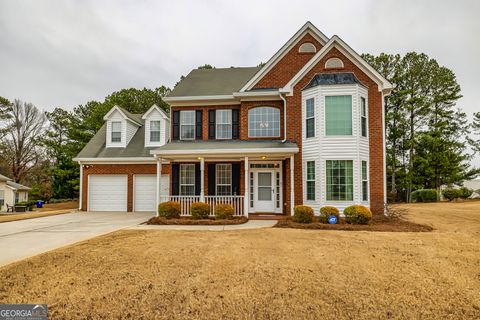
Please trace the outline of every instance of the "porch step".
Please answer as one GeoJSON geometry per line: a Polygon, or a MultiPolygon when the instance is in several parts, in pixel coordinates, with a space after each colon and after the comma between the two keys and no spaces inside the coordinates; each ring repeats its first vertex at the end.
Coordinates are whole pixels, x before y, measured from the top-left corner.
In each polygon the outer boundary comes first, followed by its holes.
{"type": "Polygon", "coordinates": [[[247,217],[251,220],[282,220],[286,218],[286,216],[285,215],[273,214],[249,214],[249,217],[247,217]]]}

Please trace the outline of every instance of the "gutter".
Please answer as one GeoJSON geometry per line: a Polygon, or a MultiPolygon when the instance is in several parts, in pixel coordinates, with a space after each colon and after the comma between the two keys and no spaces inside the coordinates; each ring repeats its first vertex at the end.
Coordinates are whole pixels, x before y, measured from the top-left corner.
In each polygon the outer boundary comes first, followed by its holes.
{"type": "Polygon", "coordinates": [[[287,131],[286,112],[286,100],[285,98],[279,90],[279,95],[280,97],[283,101],[283,106],[284,124],[284,140],[283,138],[282,143],[285,143],[287,139],[287,131]]]}

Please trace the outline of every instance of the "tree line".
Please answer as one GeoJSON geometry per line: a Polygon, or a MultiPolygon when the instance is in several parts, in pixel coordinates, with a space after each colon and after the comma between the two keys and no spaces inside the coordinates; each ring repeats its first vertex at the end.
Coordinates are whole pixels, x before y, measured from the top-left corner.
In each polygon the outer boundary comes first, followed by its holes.
{"type": "MultiPolygon", "coordinates": [[[[470,167],[469,162],[475,153],[480,153],[480,112],[474,114],[474,121],[469,123],[466,114],[455,105],[461,97],[461,90],[453,71],[439,64],[427,55],[411,52],[403,56],[383,53],[377,56],[364,53],[363,58],[394,85],[391,94],[385,98],[385,112],[388,189],[389,201],[409,201],[413,190],[428,188],[438,189],[443,184],[460,184],[478,174],[478,169],[470,167]],[[472,152],[467,152],[470,145],[472,152]]],[[[32,196],[43,199],[56,198],[74,198],[78,196],[79,186],[79,165],[72,160],[104,123],[103,117],[113,106],[118,105],[133,113],[145,113],[154,103],[168,112],[168,105],[161,99],[171,91],[168,87],[161,86],[155,89],[124,89],[110,94],[102,101],[90,101],[69,111],[59,106],[50,112],[42,112],[32,104],[16,100],[12,102],[0,96],[0,173],[9,176],[18,182],[32,186],[32,196]]],[[[198,69],[210,69],[215,67],[205,64],[198,69]]]]}

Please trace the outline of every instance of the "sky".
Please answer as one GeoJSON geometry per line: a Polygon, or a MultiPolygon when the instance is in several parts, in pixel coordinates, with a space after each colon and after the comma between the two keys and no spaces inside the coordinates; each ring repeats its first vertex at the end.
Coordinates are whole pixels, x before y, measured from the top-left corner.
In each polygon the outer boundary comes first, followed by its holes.
{"type": "MultiPolygon", "coordinates": [[[[423,52],[455,72],[464,96],[457,104],[470,116],[480,109],[480,90],[477,82],[480,72],[480,18],[480,1],[474,0],[438,1],[420,0],[310,1],[249,1],[205,1],[81,0],[0,0],[0,95],[11,100],[19,98],[47,111],[59,106],[70,110],[91,100],[102,100],[109,94],[124,88],[154,88],[163,85],[171,87],[192,69],[207,63],[217,67],[254,66],[266,61],[308,20],[329,37],[338,35],[359,53],[378,54],[382,52],[404,54],[410,51],[423,52]]],[[[473,163],[480,167],[480,158],[476,157],[473,163]]]]}

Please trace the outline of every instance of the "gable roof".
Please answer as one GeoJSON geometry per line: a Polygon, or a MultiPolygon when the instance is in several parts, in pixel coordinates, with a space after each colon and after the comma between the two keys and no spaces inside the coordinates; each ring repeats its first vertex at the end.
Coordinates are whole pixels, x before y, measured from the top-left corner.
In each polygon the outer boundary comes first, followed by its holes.
{"type": "Polygon", "coordinates": [[[169,120],[169,115],[162,109],[155,104],[151,106],[151,108],[144,113],[142,117],[141,115],[141,119],[146,119],[152,111],[157,110],[162,116],[165,120],[169,120]]]}
{"type": "Polygon", "coordinates": [[[0,174],[0,181],[8,181],[12,180],[12,179],[0,174]]]}
{"type": "Polygon", "coordinates": [[[16,183],[12,181],[7,181],[6,184],[8,186],[15,190],[19,190],[26,191],[30,190],[31,188],[28,187],[18,183],[16,183]]]}
{"type": "Polygon", "coordinates": [[[236,67],[234,68],[197,69],[192,70],[164,99],[164,101],[175,101],[179,97],[195,97],[218,96],[232,96],[232,93],[239,91],[246,82],[261,68],[259,67],[236,67]]]}
{"type": "Polygon", "coordinates": [[[388,93],[393,87],[391,83],[386,79],[340,38],[336,35],[334,35],[323,48],[316,53],[308,63],[303,66],[300,70],[280,91],[283,93],[292,94],[294,85],[308,73],[331,49],[336,48],[358,67],[369,76],[378,84],[379,90],[388,93]]]}
{"type": "Polygon", "coordinates": [[[293,47],[302,39],[305,34],[309,33],[318,41],[324,46],[330,39],[325,35],[308,20],[277,52],[267,62],[241,89],[240,92],[244,92],[253,88],[255,84],[263,78],[289,51],[293,47]]]}
{"type": "Polygon", "coordinates": [[[116,111],[120,112],[125,119],[130,121],[139,126],[143,125],[142,124],[141,115],[137,114],[133,114],[129,112],[123,108],[117,105],[116,105],[107,112],[103,119],[108,120],[112,113],[116,111]]]}

